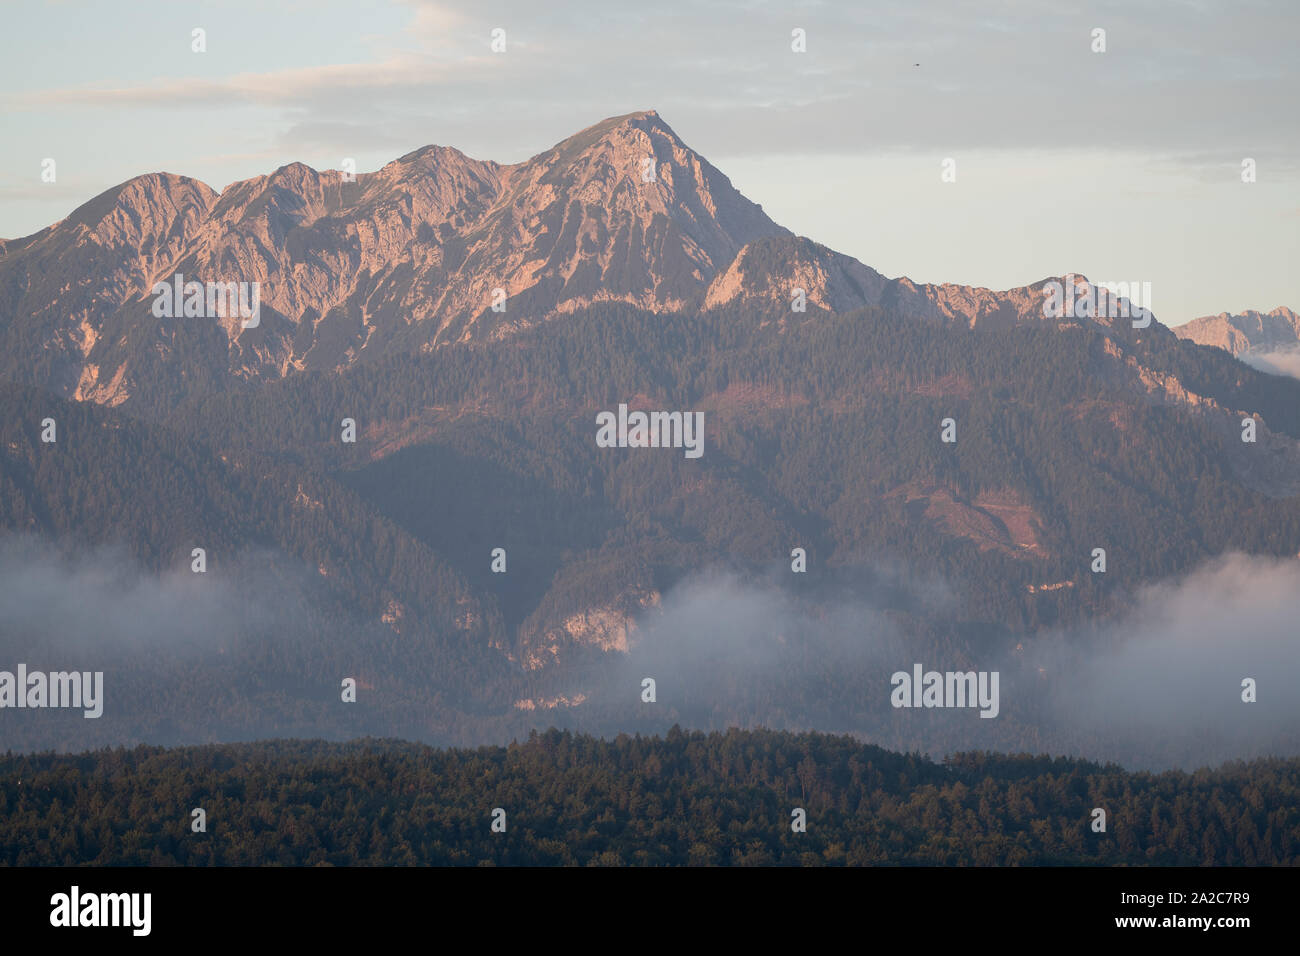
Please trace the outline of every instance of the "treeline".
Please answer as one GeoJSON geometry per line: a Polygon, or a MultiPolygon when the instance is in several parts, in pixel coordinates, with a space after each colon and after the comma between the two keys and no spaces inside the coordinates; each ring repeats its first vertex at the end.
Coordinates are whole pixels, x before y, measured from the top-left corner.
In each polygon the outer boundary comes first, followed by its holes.
{"type": "Polygon", "coordinates": [[[552,730],[508,746],[449,751],[382,739],[341,744],[295,741],[166,749],[103,750],[74,756],[10,755],[0,759],[0,863],[7,865],[842,865],[1294,865],[1300,861],[1300,760],[1260,760],[1186,773],[1146,774],[1071,759],[971,753],[937,763],[864,745],[848,737],[756,731],[686,733],[675,727],[664,736],[601,739],[552,730]],[[206,832],[191,831],[194,808],[206,813],[206,832]],[[806,832],[794,832],[792,811],[806,813],[806,832]],[[1106,812],[1105,833],[1093,829],[1098,807],[1106,812]],[[498,808],[504,812],[504,833],[492,829],[498,808]]]}

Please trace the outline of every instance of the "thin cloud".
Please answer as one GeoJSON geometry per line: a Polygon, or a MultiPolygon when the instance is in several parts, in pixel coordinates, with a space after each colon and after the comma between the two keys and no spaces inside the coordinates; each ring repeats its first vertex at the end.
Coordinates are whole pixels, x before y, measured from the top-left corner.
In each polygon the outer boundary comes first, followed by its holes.
{"type": "Polygon", "coordinates": [[[377,106],[391,114],[452,122],[465,111],[502,120],[485,138],[489,151],[527,136],[545,140],[570,131],[575,100],[612,116],[640,106],[657,108],[672,122],[711,131],[704,147],[725,155],[901,149],[1073,148],[1082,142],[1130,151],[1155,151],[1193,165],[1215,165],[1239,154],[1283,158],[1300,150],[1300,132],[1286,118],[1300,88],[1300,69],[1283,44],[1291,14],[1284,4],[1261,4],[1248,21],[1227,10],[1110,9],[1096,14],[1107,23],[1108,52],[1091,53],[1091,23],[1049,4],[1003,18],[929,7],[876,10],[751,5],[742,10],[674,2],[624,11],[586,0],[542,17],[531,4],[411,3],[405,29],[373,39],[374,61],[279,69],[207,79],[176,75],[133,86],[63,87],[10,94],[3,100],[11,110],[74,107],[213,109],[239,105],[305,112],[303,123],[362,124],[377,106]],[[796,26],[807,31],[807,53],[792,53],[789,35],[796,26]],[[499,27],[507,32],[508,52],[490,53],[491,31],[499,27]],[[1206,141],[1224,144],[1208,163],[1206,141]]]}

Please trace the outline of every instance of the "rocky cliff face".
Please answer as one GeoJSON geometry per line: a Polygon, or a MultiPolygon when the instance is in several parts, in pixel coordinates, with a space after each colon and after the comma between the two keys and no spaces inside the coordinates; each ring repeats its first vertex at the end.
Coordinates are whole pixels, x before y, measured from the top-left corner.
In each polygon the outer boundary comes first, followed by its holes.
{"type": "MultiPolygon", "coordinates": [[[[200,182],[166,174],[144,175],[103,194],[37,235],[0,244],[0,373],[80,400],[133,407],[145,414],[237,381],[266,381],[307,370],[339,370],[372,355],[430,350],[455,341],[490,341],[600,301],[619,301],[658,313],[751,304],[796,325],[811,314],[881,306],[926,322],[992,326],[1050,322],[1066,327],[1086,322],[1107,326],[1120,341],[1140,335],[1085,278],[1068,275],[1005,291],[888,278],[854,259],[790,233],[737,191],[725,176],[681,141],[653,110],[604,120],[524,162],[506,167],[435,145],[416,150],[372,173],[352,177],[295,163],[216,192],[200,182]],[[257,284],[259,320],[249,326],[237,315],[155,315],[152,288],[180,274],[185,282],[257,284]],[[1049,281],[1097,297],[1094,313],[1051,318],[1042,312],[1049,281]],[[790,307],[798,296],[808,312],[790,307]]],[[[1178,333],[1235,349],[1245,342],[1298,340],[1295,313],[1279,310],[1201,320],[1178,333]]],[[[1156,323],[1149,335],[1169,334],[1156,323]]]]}
{"type": "MultiPolygon", "coordinates": [[[[151,283],[153,275],[167,267],[195,240],[218,195],[202,182],[168,174],[140,176],[91,200],[62,221],[27,238],[8,241],[0,254],[0,342],[9,361],[19,366],[13,378],[35,380],[64,394],[77,392],[102,336],[105,318],[151,283]]],[[[84,397],[110,404],[121,398],[115,393],[93,394],[84,397]]]]}
{"type": "Polygon", "coordinates": [[[1085,321],[1120,332],[1132,330],[1132,307],[1110,291],[1089,281],[1085,276],[1070,274],[1047,278],[1033,284],[1004,291],[951,284],[918,284],[907,278],[888,279],[863,263],[802,237],[784,236],[761,239],[745,247],[725,271],[711,283],[704,299],[704,307],[717,307],[737,302],[778,304],[789,312],[800,291],[807,311],[847,312],[866,307],[888,308],[917,319],[943,324],[954,323],[972,327],[1007,327],[1023,324],[1041,325],[1046,322],[1070,327],[1085,321]],[[1051,282],[1057,285],[1064,305],[1069,290],[1067,314],[1053,316],[1045,313],[1051,282]]]}
{"type": "Polygon", "coordinates": [[[1218,347],[1237,355],[1252,350],[1294,349],[1300,347],[1300,315],[1287,307],[1279,307],[1267,313],[1249,310],[1237,315],[1225,313],[1197,318],[1173,330],[1178,337],[1204,345],[1218,347]]]}
{"type": "Polygon", "coordinates": [[[372,173],[349,177],[295,163],[267,175],[232,184],[219,195],[200,182],[166,174],[142,176],[105,193],[39,234],[0,245],[0,326],[18,375],[79,399],[115,405],[129,400],[147,386],[158,400],[177,399],[200,383],[281,377],[303,368],[338,368],[387,349],[427,349],[449,341],[494,337],[601,300],[618,300],[653,310],[679,310],[699,301],[709,283],[749,241],[787,233],[734,189],[724,175],[683,144],[653,110],[605,120],[524,163],[508,166],[471,159],[454,149],[432,146],[415,151],[372,173]],[[151,311],[153,285],[180,273],[185,281],[258,283],[261,311],[259,324],[245,329],[237,317],[157,317],[151,311]]]}

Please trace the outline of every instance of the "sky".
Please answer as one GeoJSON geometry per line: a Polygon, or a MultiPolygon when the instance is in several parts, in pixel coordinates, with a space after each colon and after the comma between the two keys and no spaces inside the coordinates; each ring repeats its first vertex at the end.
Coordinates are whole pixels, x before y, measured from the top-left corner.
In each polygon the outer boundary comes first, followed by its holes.
{"type": "Polygon", "coordinates": [[[431,142],[504,163],[521,161],[605,117],[651,108],[777,222],[892,276],[1006,289],[1072,271],[1098,281],[1150,282],[1152,311],[1169,326],[1206,314],[1300,306],[1300,5],[1293,1],[1056,3],[1047,0],[854,2],[531,0],[274,0],[0,3],[0,237],[37,232],[105,189],[142,173],[165,171],[199,178],[216,189],[296,160],[324,170],[351,158],[363,173],[431,142]],[[46,159],[55,160],[55,182],[41,180],[46,159]],[[1255,182],[1242,182],[1245,159],[1254,160],[1255,182]],[[504,30],[505,52],[490,49],[496,29],[504,30]],[[792,50],[795,29],[804,30],[805,52],[792,50]],[[204,30],[205,51],[194,51],[194,29],[204,30]]]}

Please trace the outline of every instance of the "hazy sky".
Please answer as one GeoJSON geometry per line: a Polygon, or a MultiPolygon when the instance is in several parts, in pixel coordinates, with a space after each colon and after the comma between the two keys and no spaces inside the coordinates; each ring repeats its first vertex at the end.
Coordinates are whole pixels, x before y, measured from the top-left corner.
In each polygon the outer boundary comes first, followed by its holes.
{"type": "Polygon", "coordinates": [[[161,170],[193,176],[217,188],[295,160],[334,169],[348,156],[365,172],[429,142],[455,146],[474,157],[516,162],[607,116],[651,108],[780,223],[894,276],[1007,288],[1073,270],[1097,281],[1150,281],[1155,314],[1168,325],[1213,312],[1300,306],[1300,73],[1300,2],[1034,2],[746,2],[591,0],[360,0],[0,3],[5,25],[0,41],[0,236],[23,236],[59,219],[96,193],[140,173],[161,170]],[[1242,159],[1256,160],[1257,183],[1241,182],[1242,159]],[[506,53],[489,50],[493,28],[506,30],[506,53]],[[41,182],[41,161],[56,159],[57,182],[41,182]],[[191,30],[206,29],[207,52],[192,52],[191,30]],[[806,30],[806,53],[791,51],[791,30],[806,30]],[[941,182],[943,159],[956,160],[956,182],[941,182]],[[1105,28],[1106,52],[1092,52],[1094,28],[1105,28]]]}

